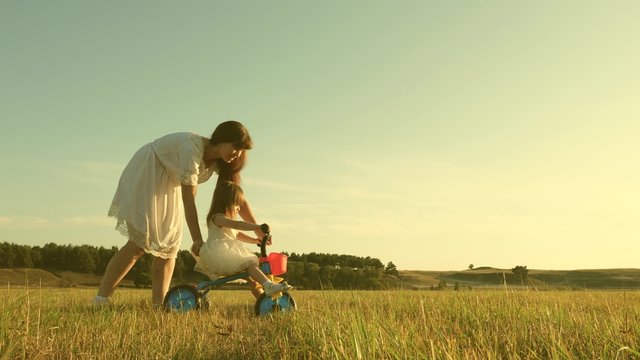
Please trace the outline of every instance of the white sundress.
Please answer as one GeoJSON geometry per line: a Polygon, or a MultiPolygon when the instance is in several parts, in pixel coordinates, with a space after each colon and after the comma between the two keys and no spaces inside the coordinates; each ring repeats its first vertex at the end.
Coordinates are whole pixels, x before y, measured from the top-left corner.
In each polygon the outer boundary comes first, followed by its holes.
{"type": "Polygon", "coordinates": [[[183,217],[184,210],[182,200],[181,184],[194,186],[209,179],[213,172],[217,172],[214,166],[206,169],[203,159],[204,145],[208,139],[193,133],[184,132],[167,135],[145,145],[137,151],[123,171],[109,211],[108,215],[117,219],[116,229],[139,247],[154,256],[167,259],[176,257],[180,246],[184,222],[183,217]]]}
{"type": "Polygon", "coordinates": [[[229,228],[220,228],[210,221],[208,223],[208,236],[207,240],[200,250],[200,255],[196,259],[195,270],[208,276],[212,279],[216,279],[222,276],[231,275],[247,270],[251,266],[257,266],[259,262],[258,257],[245,246],[243,242],[237,240],[237,231],[229,228]]]}

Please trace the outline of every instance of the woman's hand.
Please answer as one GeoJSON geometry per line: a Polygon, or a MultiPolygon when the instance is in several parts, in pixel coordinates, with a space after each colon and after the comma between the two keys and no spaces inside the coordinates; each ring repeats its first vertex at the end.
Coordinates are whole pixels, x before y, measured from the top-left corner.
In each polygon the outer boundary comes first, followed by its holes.
{"type": "Polygon", "coordinates": [[[200,253],[201,246],[205,243],[201,240],[194,240],[191,249],[191,253],[194,257],[198,257],[200,253]]]}
{"type": "Polygon", "coordinates": [[[270,232],[270,229],[268,224],[264,223],[262,224],[254,224],[257,226],[254,232],[258,238],[263,238],[266,234],[266,233],[270,232]]]}
{"type": "MultiPolygon", "coordinates": [[[[260,245],[261,241],[261,239],[267,235],[265,234],[270,232],[270,228],[268,224],[264,223],[257,226],[259,227],[254,231],[257,237],[257,244],[260,245]]],[[[266,244],[271,246],[272,242],[272,238],[270,237],[266,244]]]]}
{"type": "Polygon", "coordinates": [[[203,244],[202,236],[198,222],[197,210],[195,204],[195,195],[197,190],[197,186],[182,185],[181,188],[185,217],[190,233],[191,237],[193,240],[193,244],[191,248],[191,252],[194,257],[199,255],[200,249],[203,244]]]}

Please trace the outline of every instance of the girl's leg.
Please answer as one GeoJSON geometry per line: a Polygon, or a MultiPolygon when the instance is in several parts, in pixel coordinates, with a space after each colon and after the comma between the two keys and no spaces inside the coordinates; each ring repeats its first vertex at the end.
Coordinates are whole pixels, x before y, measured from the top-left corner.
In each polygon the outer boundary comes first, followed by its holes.
{"type": "Polygon", "coordinates": [[[256,265],[247,269],[250,276],[256,281],[261,284],[264,290],[265,295],[269,296],[275,293],[283,291],[287,291],[293,288],[293,287],[283,282],[276,284],[269,280],[266,276],[256,265]]]}
{"type": "Polygon", "coordinates": [[[166,259],[154,257],[152,265],[152,301],[154,305],[162,305],[164,301],[164,298],[169,289],[175,265],[175,258],[166,259]]]}
{"type": "Polygon", "coordinates": [[[252,279],[259,283],[260,284],[262,284],[269,280],[263,272],[256,266],[252,266],[247,270],[252,279]]]}
{"type": "Polygon", "coordinates": [[[98,291],[98,296],[106,298],[110,297],[114,292],[118,285],[140,257],[144,255],[144,251],[133,243],[128,241],[110,260],[107,266],[98,291]]]}
{"type": "Polygon", "coordinates": [[[249,277],[245,279],[248,283],[249,288],[252,294],[256,299],[260,297],[264,291],[258,282],[249,277]]]}

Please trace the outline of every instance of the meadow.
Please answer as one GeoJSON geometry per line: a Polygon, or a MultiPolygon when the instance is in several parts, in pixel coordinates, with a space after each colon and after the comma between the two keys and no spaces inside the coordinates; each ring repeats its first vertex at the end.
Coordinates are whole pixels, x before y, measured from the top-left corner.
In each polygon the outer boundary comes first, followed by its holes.
{"type": "Polygon", "coordinates": [[[257,318],[253,314],[254,299],[245,291],[213,291],[211,299],[213,306],[210,310],[185,314],[167,313],[150,307],[150,290],[119,289],[110,307],[96,309],[89,305],[95,289],[51,288],[5,288],[0,291],[0,359],[631,359],[640,358],[640,291],[529,291],[525,290],[401,291],[292,291],[299,308],[295,312],[257,318]]]}

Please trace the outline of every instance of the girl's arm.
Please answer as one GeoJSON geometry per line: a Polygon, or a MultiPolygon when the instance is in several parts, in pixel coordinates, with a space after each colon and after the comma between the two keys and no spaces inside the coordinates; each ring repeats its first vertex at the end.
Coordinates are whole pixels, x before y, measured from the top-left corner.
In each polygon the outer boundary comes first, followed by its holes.
{"type": "Polygon", "coordinates": [[[228,218],[222,214],[217,214],[212,219],[213,223],[219,227],[230,228],[242,231],[253,231],[260,230],[260,225],[253,223],[242,221],[233,220],[228,218]]]}
{"type": "Polygon", "coordinates": [[[242,242],[253,244],[260,244],[260,239],[258,238],[253,238],[243,233],[238,233],[237,236],[237,240],[241,241],[242,242]]]}
{"type": "Polygon", "coordinates": [[[202,236],[198,221],[197,209],[195,203],[195,197],[197,190],[197,186],[183,185],[181,187],[183,204],[184,206],[185,217],[193,243],[191,251],[194,255],[199,256],[199,251],[203,244],[202,236]]]}

